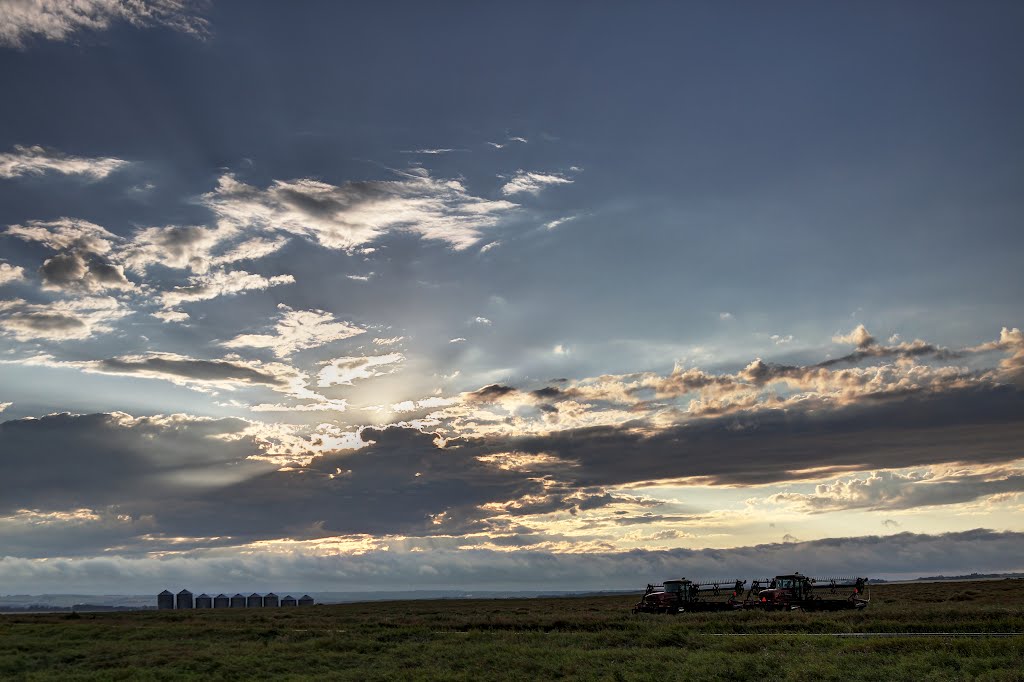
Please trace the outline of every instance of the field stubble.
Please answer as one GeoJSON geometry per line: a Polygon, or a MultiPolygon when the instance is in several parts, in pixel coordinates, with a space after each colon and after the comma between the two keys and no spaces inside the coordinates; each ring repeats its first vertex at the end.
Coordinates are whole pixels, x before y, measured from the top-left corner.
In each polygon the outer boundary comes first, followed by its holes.
{"type": "Polygon", "coordinates": [[[541,599],[380,602],[324,606],[309,608],[83,614],[0,615],[0,677],[7,679],[231,679],[252,678],[512,680],[557,679],[590,680],[704,679],[865,680],[894,679],[943,680],[1024,680],[1024,580],[872,586],[872,604],[866,611],[825,613],[766,613],[755,611],[664,616],[629,613],[638,596],[603,596],[541,599]],[[1019,633],[1012,637],[905,636],[899,633],[1019,633]],[[822,636],[833,633],[896,633],[889,636],[855,638],[822,636]]]}

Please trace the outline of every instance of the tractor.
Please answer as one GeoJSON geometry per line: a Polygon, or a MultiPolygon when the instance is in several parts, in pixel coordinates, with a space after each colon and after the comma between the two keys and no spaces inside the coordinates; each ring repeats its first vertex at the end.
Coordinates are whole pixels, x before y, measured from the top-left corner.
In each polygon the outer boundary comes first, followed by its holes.
{"type": "Polygon", "coordinates": [[[683,578],[665,581],[662,585],[649,584],[642,598],[633,608],[633,613],[651,613],[676,614],[683,612],[700,612],[733,610],[739,606],[738,598],[742,595],[745,580],[735,580],[732,584],[728,581],[714,581],[696,582],[683,578]]]}
{"type": "Polygon", "coordinates": [[[867,588],[868,578],[827,578],[821,579],[809,577],[798,573],[777,576],[768,583],[768,588],[760,591],[755,606],[771,611],[783,610],[830,611],[865,608],[870,600],[867,588]]]}

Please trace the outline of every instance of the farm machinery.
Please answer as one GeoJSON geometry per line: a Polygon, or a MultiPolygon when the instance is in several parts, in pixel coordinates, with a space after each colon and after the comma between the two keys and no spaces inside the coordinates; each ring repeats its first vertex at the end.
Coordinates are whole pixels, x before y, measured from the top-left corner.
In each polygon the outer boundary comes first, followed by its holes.
{"type": "Polygon", "coordinates": [[[769,611],[779,610],[830,611],[865,608],[870,600],[867,586],[868,578],[829,578],[819,579],[806,576],[799,573],[777,576],[769,582],[767,589],[759,591],[757,602],[749,606],[759,607],[769,611]]]}
{"type": "Polygon", "coordinates": [[[665,581],[659,585],[649,584],[640,600],[633,608],[633,613],[664,613],[727,611],[739,609],[761,609],[767,611],[831,611],[866,608],[870,600],[867,578],[813,578],[796,573],[752,580],[747,589],[745,580],[696,582],[683,578],[665,581]]]}
{"type": "Polygon", "coordinates": [[[683,578],[672,580],[667,580],[661,585],[649,584],[640,601],[633,607],[633,613],[659,613],[676,614],[682,612],[703,612],[732,610],[740,605],[738,598],[743,594],[745,580],[696,582],[683,578]]]}

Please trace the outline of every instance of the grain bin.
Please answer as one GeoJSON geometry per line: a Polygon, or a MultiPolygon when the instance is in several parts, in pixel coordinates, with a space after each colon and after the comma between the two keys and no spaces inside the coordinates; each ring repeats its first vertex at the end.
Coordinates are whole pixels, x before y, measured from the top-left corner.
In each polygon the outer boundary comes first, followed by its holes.
{"type": "Polygon", "coordinates": [[[222,593],[213,598],[213,608],[230,608],[230,598],[222,593]]]}
{"type": "Polygon", "coordinates": [[[279,607],[279,599],[277,595],[273,593],[269,593],[263,597],[263,606],[269,608],[279,607]]]}
{"type": "Polygon", "coordinates": [[[297,606],[297,600],[293,597],[291,595],[287,595],[280,600],[280,607],[293,607],[297,606]]]}
{"type": "Polygon", "coordinates": [[[238,593],[232,597],[230,601],[230,608],[246,608],[246,599],[244,595],[238,593]]]}
{"type": "Polygon", "coordinates": [[[213,602],[212,598],[207,594],[203,593],[195,598],[195,609],[209,609],[213,608],[213,602]]]}
{"type": "Polygon", "coordinates": [[[257,593],[253,593],[247,598],[246,602],[246,606],[250,608],[256,608],[263,607],[263,597],[257,593]]]}
{"type": "Polygon", "coordinates": [[[313,598],[308,595],[303,595],[297,602],[298,606],[313,606],[314,602],[313,598]]]}
{"type": "Polygon", "coordinates": [[[174,595],[169,590],[165,590],[157,595],[157,608],[161,610],[170,609],[174,609],[174,595]]]}
{"type": "Polygon", "coordinates": [[[177,595],[176,600],[176,609],[193,609],[193,596],[191,592],[186,589],[182,589],[177,595]]]}

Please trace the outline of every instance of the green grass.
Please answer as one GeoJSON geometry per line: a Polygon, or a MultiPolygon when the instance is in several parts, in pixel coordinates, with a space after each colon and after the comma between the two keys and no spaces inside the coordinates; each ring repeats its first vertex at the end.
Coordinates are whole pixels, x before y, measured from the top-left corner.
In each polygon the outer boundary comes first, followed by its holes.
{"type": "Polygon", "coordinates": [[[291,609],[79,614],[0,615],[0,679],[60,680],[302,678],[368,680],[541,680],[755,679],[764,680],[1024,680],[1024,637],[969,639],[941,637],[833,638],[820,633],[855,632],[1024,632],[1024,580],[872,587],[872,606],[861,612],[813,613],[763,613],[757,611],[666,616],[629,613],[636,596],[545,599],[387,602],[291,609]]]}

